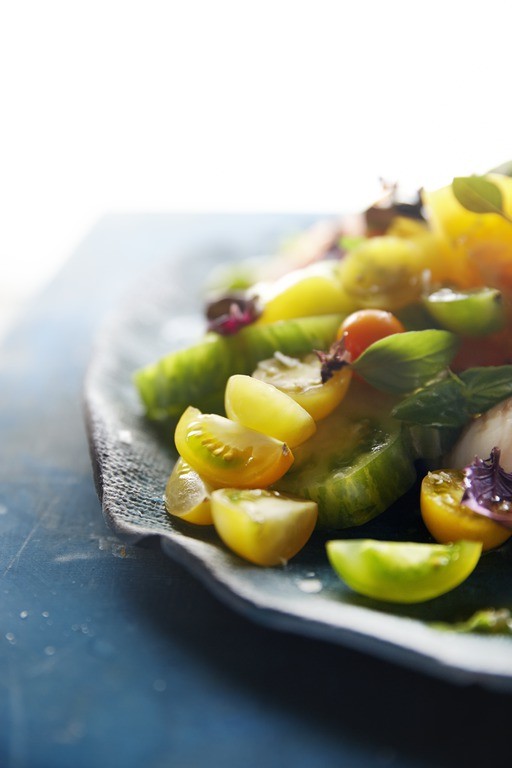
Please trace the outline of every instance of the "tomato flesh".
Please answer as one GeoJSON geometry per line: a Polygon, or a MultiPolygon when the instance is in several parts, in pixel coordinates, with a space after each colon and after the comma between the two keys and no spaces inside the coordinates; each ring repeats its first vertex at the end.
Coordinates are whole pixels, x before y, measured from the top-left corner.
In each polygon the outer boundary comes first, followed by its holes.
{"type": "Polygon", "coordinates": [[[350,314],[342,323],[337,335],[337,339],[343,339],[344,345],[352,360],[356,359],[373,343],[392,334],[404,332],[405,328],[399,319],[390,312],[376,309],[363,309],[350,314]]]}
{"type": "Polygon", "coordinates": [[[164,497],[166,509],[169,514],[196,525],[211,525],[213,522],[210,505],[210,496],[212,488],[180,457],[176,463],[167,482],[164,497]]]}
{"type": "Polygon", "coordinates": [[[512,534],[511,532],[491,519],[478,514],[460,503],[464,492],[462,471],[449,469],[436,472],[431,472],[423,479],[420,497],[421,512],[424,523],[436,541],[446,543],[462,539],[481,542],[484,551],[494,548],[504,543],[512,534]]]}
{"type": "Polygon", "coordinates": [[[346,395],[353,372],[347,367],[335,372],[327,382],[322,383],[321,374],[321,364],[316,354],[310,354],[300,359],[290,357],[277,353],[274,357],[260,362],[253,373],[254,377],[273,385],[288,395],[305,409],[315,421],[325,418],[337,407],[346,395]]]}
{"type": "Polygon", "coordinates": [[[183,414],[176,428],[175,435],[176,448],[183,459],[193,467],[199,475],[216,488],[229,486],[243,488],[257,488],[269,485],[278,480],[293,463],[293,455],[287,444],[216,414],[205,414],[190,405],[183,414]]]}

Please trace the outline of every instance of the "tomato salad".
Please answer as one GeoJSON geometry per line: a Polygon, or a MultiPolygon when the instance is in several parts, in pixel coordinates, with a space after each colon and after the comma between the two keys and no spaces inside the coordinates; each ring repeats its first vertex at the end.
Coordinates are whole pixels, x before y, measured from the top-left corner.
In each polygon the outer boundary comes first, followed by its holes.
{"type": "Polygon", "coordinates": [[[351,222],[325,222],[300,236],[249,278],[234,274],[207,306],[208,332],[196,345],[173,353],[137,372],[134,378],[148,417],[172,424],[178,457],[164,492],[167,512],[193,525],[214,525],[223,543],[241,557],[264,567],[284,564],[305,546],[316,526],[335,532],[325,553],[337,573],[353,589],[372,598],[398,602],[417,602],[433,598],[459,585],[476,567],[482,551],[502,546],[512,534],[512,423],[507,427],[512,395],[512,179],[503,168],[483,176],[460,177],[440,190],[419,193],[414,201],[400,202],[396,187],[387,188],[385,197],[351,222]],[[420,509],[434,543],[390,542],[343,538],[343,530],[364,524],[388,508],[416,482],[422,471],[420,509]]]}

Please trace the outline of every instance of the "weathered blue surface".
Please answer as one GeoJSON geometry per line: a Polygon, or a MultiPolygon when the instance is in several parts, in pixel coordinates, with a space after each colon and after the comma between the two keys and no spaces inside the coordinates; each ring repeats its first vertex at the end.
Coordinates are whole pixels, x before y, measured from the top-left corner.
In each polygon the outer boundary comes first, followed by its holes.
{"type": "Polygon", "coordinates": [[[108,312],[144,271],[186,249],[216,247],[220,258],[238,248],[250,256],[273,246],[279,232],[293,231],[301,218],[256,216],[193,217],[163,216],[111,217],[99,223],[56,280],[32,305],[1,348],[0,364],[0,768],[65,768],[69,766],[226,767],[400,766],[509,765],[509,696],[469,687],[459,688],[336,646],[268,630],[247,621],[216,601],[196,580],[152,546],[124,547],[105,526],[94,489],[82,419],[81,388],[92,340],[108,312]]]}

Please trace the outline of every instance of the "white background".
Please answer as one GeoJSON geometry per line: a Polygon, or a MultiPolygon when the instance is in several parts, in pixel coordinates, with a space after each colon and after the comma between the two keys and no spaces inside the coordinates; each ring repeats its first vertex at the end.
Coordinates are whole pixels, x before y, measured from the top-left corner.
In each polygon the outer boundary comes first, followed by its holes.
{"type": "Polygon", "coordinates": [[[481,172],[512,157],[511,5],[508,0],[423,2],[392,0],[309,0],[207,1],[0,0],[0,328],[55,271],[100,214],[117,211],[310,211],[359,209],[374,196],[381,176],[412,186],[434,186],[449,182],[454,175],[481,172]]]}

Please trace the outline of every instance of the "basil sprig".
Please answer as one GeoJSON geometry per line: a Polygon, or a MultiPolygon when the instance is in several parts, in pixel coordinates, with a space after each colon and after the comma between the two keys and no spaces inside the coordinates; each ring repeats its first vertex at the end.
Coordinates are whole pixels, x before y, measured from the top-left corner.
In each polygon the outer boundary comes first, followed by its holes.
{"type": "Polygon", "coordinates": [[[448,366],[455,353],[458,344],[457,337],[448,331],[431,329],[394,334],[373,343],[350,365],[361,377],[377,388],[387,392],[400,394],[409,393],[433,380],[448,366]]]}
{"type": "Polygon", "coordinates": [[[445,378],[432,383],[402,400],[394,409],[393,414],[396,418],[411,423],[439,427],[461,427],[472,417],[484,412],[505,399],[512,396],[512,364],[494,367],[481,367],[468,369],[459,375],[448,372],[445,378]]]}

